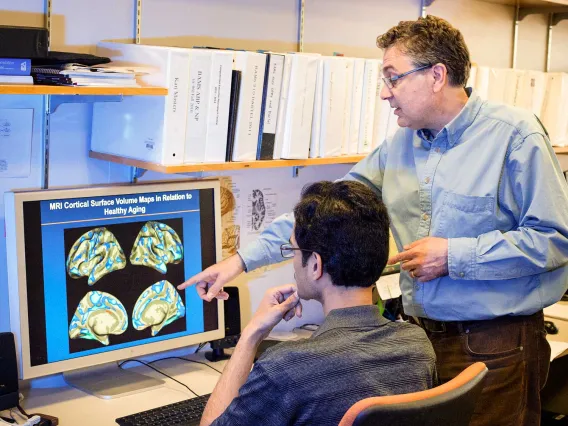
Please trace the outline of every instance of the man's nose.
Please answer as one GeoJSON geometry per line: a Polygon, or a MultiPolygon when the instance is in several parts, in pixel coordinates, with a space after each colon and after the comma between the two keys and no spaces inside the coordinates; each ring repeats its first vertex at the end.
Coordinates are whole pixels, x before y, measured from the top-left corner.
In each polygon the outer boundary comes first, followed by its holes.
{"type": "Polygon", "coordinates": [[[393,96],[391,91],[386,84],[383,84],[383,85],[380,92],[380,96],[382,100],[387,100],[393,96]]]}

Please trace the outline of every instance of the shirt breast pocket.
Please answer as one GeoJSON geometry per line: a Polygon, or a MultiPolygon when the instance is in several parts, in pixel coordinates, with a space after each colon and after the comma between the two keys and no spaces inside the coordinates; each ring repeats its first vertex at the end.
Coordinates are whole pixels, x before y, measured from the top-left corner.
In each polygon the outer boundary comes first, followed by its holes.
{"type": "Polygon", "coordinates": [[[462,237],[475,238],[484,233],[491,231],[495,229],[495,216],[494,211],[495,201],[495,197],[491,196],[472,196],[459,194],[448,191],[445,191],[437,235],[446,238],[458,238],[462,237]]]}

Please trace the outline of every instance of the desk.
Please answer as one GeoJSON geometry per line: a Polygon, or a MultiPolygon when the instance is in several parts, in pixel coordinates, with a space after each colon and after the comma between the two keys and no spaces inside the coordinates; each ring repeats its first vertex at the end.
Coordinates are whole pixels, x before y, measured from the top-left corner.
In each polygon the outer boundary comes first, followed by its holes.
{"type": "MultiPolygon", "coordinates": [[[[116,425],[115,419],[123,416],[177,402],[186,399],[194,397],[186,388],[144,366],[134,367],[130,370],[166,380],[165,386],[136,394],[110,400],[105,400],[89,395],[66,384],[62,377],[50,379],[49,387],[37,387],[21,390],[25,397],[22,406],[29,413],[38,412],[58,417],[61,426],[97,426],[116,425]]],[[[207,394],[212,392],[220,376],[217,372],[205,366],[180,360],[165,360],[152,364],[158,369],[184,383],[199,395],[207,394]]],[[[227,361],[220,361],[216,363],[209,363],[202,353],[184,357],[206,363],[221,371],[224,367],[227,361]]]]}
{"type": "MultiPolygon", "coordinates": [[[[547,382],[541,393],[542,408],[546,411],[553,413],[568,415],[568,358],[565,351],[564,356],[555,359],[551,364],[547,382]]],[[[558,334],[552,335],[548,335],[547,339],[552,342],[568,342],[568,302],[559,302],[554,305],[544,310],[545,319],[553,322],[559,330],[558,334]]]]}

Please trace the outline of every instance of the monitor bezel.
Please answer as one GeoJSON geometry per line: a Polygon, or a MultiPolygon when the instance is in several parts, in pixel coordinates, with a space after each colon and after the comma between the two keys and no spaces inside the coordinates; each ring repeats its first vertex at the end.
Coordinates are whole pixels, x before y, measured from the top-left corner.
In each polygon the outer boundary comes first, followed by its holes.
{"type": "Polygon", "coordinates": [[[225,336],[223,301],[217,300],[218,329],[193,335],[164,340],[92,355],[35,366],[31,366],[28,312],[23,208],[24,202],[35,201],[45,201],[55,199],[80,198],[133,194],[151,192],[164,192],[186,190],[214,189],[214,199],[216,262],[222,261],[222,241],[220,183],[219,179],[206,179],[202,180],[192,180],[97,186],[64,188],[44,190],[28,190],[7,192],[5,196],[6,216],[6,232],[10,318],[11,331],[15,334],[19,369],[19,378],[25,380],[118,361],[186,347],[222,338],[225,336]]]}

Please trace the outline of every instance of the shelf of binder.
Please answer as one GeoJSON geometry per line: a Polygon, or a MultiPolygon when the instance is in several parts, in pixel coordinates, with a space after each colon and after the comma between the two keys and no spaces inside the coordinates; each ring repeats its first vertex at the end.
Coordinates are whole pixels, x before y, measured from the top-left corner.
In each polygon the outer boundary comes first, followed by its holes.
{"type": "Polygon", "coordinates": [[[60,86],[38,85],[0,85],[0,95],[72,95],[95,96],[164,96],[168,94],[168,89],[163,87],[96,87],[90,86],[86,87],[78,86],[60,86]]]}
{"type": "Polygon", "coordinates": [[[165,165],[153,163],[92,151],[90,151],[90,157],[147,170],[168,174],[218,171],[269,168],[293,167],[298,166],[303,167],[307,166],[357,163],[366,156],[364,155],[349,155],[334,157],[287,160],[264,160],[235,162],[213,163],[184,164],[178,165],[165,165]]]}

